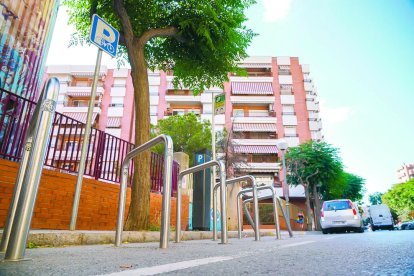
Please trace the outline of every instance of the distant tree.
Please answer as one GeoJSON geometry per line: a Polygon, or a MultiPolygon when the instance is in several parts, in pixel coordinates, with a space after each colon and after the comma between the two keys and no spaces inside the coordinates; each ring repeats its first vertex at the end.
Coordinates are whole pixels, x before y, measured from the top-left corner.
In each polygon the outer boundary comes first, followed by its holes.
{"type": "Polygon", "coordinates": [[[387,204],[390,208],[395,210],[401,219],[405,220],[410,219],[414,216],[414,178],[408,182],[394,185],[393,187],[382,196],[383,203],[387,204]]]}
{"type": "Polygon", "coordinates": [[[370,205],[375,205],[382,204],[382,200],[381,197],[385,194],[380,192],[376,192],[374,193],[369,195],[369,199],[368,197],[370,203],[372,204],[370,205]]]}
{"type": "MultiPolygon", "coordinates": [[[[159,120],[156,126],[154,126],[154,131],[155,135],[162,134],[170,135],[173,141],[174,147],[174,151],[179,152],[184,152],[189,155],[190,160],[190,164],[193,164],[194,153],[201,150],[206,149],[211,150],[211,126],[209,121],[201,121],[200,118],[193,113],[188,113],[184,115],[177,115],[171,116],[165,119],[159,120]]],[[[161,153],[163,151],[157,150],[161,153]]]]}
{"type": "Polygon", "coordinates": [[[344,172],[343,178],[344,176],[345,184],[342,198],[346,198],[356,202],[361,201],[364,195],[365,190],[364,185],[366,180],[358,176],[350,173],[344,172]]]}
{"type": "MultiPolygon", "coordinates": [[[[150,137],[150,122],[148,69],[157,69],[174,72],[174,84],[177,88],[180,83],[197,93],[210,87],[221,86],[223,82],[227,81],[228,72],[238,71],[237,62],[246,57],[246,49],[254,36],[253,32],[244,26],[247,18],[244,14],[245,10],[256,1],[252,0],[234,0],[222,1],[200,0],[128,0],[64,0],[63,4],[68,7],[69,23],[75,26],[76,30],[70,44],[81,44],[87,41],[91,24],[90,19],[93,14],[98,14],[110,24],[120,31],[120,47],[118,56],[128,60],[131,67],[131,75],[134,88],[135,120],[135,145],[140,145],[148,141],[150,137]]],[[[150,189],[150,154],[148,151],[139,155],[136,159],[133,182],[131,192],[131,202],[124,230],[137,230],[148,229],[149,225],[150,189]]]]}
{"type": "MultiPolygon", "coordinates": [[[[286,154],[286,164],[288,172],[287,181],[292,185],[303,185],[305,192],[308,221],[307,229],[312,230],[311,220],[312,222],[310,199],[310,193],[316,190],[316,185],[321,186],[321,190],[325,192],[329,190],[329,188],[336,180],[341,179],[341,175],[343,170],[343,166],[338,154],[338,150],[325,142],[308,141],[296,147],[289,148],[286,154]]],[[[317,206],[314,211],[319,215],[320,208],[317,206]]],[[[316,194],[314,198],[319,198],[316,194]]]]}

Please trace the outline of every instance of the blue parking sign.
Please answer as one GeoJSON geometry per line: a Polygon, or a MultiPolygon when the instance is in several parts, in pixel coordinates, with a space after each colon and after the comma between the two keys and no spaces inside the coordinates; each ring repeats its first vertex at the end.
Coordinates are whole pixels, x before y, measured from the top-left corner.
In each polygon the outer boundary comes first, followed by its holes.
{"type": "Polygon", "coordinates": [[[90,41],[105,52],[112,56],[112,57],[116,57],[117,50],[119,39],[119,32],[100,17],[95,13],[92,18],[92,22],[90,34],[90,41]]]}

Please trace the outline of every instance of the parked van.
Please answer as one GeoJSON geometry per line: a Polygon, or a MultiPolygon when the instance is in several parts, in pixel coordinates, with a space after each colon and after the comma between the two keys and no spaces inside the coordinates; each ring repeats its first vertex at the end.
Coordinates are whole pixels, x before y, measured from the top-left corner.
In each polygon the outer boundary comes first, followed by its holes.
{"type": "Polygon", "coordinates": [[[370,206],[368,211],[369,211],[371,223],[371,227],[373,231],[380,229],[383,229],[394,230],[393,218],[392,217],[390,210],[387,205],[383,204],[379,205],[374,205],[370,206]]]}

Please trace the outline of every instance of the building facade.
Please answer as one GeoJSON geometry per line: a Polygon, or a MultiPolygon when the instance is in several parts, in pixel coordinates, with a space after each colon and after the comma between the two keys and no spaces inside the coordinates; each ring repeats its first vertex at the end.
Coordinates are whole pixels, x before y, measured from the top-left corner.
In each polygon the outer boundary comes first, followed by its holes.
{"type": "MultiPolygon", "coordinates": [[[[300,64],[298,57],[249,57],[239,65],[246,70],[247,75],[241,76],[229,74],[229,82],[223,84],[223,88],[211,88],[196,96],[186,87],[175,88],[172,83],[174,75],[159,71],[149,73],[150,112],[151,124],[156,124],[158,120],[171,116],[192,112],[199,115],[202,120],[212,120],[213,100],[214,96],[222,93],[226,94],[225,114],[215,115],[215,128],[217,132],[226,129],[228,136],[228,146],[222,150],[218,149],[218,157],[231,157],[231,174],[235,175],[250,174],[255,176],[258,182],[275,186],[280,196],[283,196],[279,174],[281,166],[280,155],[277,145],[279,139],[285,139],[291,147],[309,140],[322,140],[321,121],[319,117],[319,105],[316,88],[310,75],[309,66],[300,64]]],[[[129,70],[125,69],[114,70],[101,67],[93,119],[95,127],[127,141],[133,141],[134,127],[133,88],[129,70]]],[[[86,121],[86,116],[94,68],[90,66],[49,66],[46,75],[59,77],[61,88],[57,110],[68,116],[82,121],[86,121]]],[[[289,188],[289,195],[293,198],[304,199],[304,191],[302,186],[289,188]]]]}
{"type": "Polygon", "coordinates": [[[414,178],[414,164],[403,164],[402,167],[397,170],[397,176],[399,183],[403,183],[408,181],[414,178]]]}

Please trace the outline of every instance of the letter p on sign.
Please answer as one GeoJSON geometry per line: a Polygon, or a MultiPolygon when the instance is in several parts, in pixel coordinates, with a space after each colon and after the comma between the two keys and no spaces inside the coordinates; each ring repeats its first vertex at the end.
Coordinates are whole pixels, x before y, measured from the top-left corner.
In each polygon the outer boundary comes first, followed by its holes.
{"type": "Polygon", "coordinates": [[[119,32],[96,14],[94,14],[92,18],[92,22],[90,34],[90,41],[98,47],[113,57],[116,57],[117,50],[119,38],[119,32]]]}

